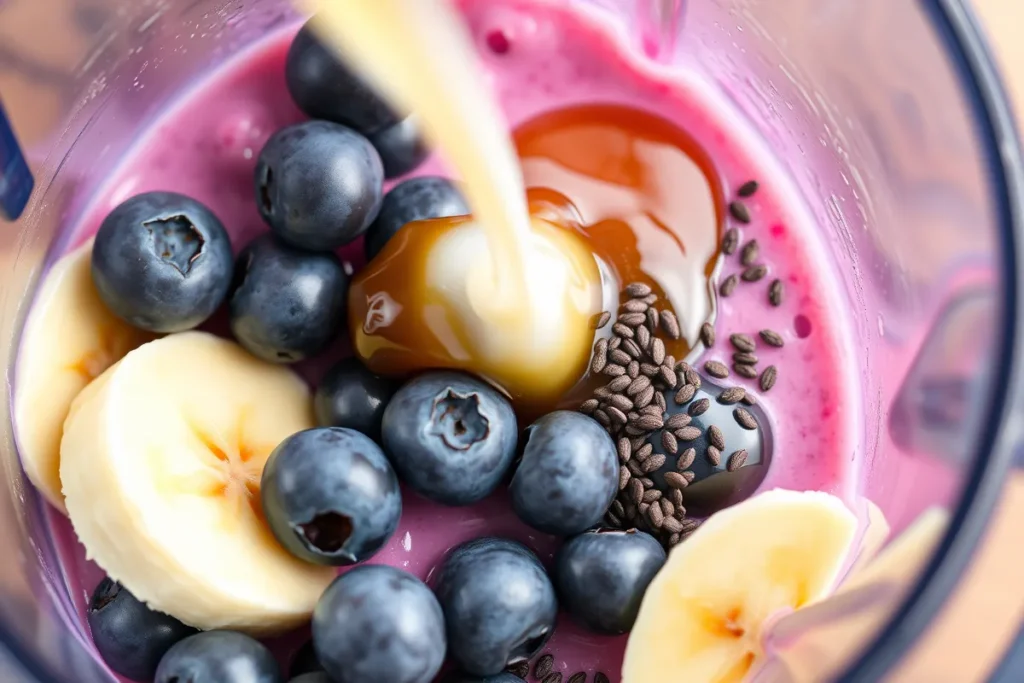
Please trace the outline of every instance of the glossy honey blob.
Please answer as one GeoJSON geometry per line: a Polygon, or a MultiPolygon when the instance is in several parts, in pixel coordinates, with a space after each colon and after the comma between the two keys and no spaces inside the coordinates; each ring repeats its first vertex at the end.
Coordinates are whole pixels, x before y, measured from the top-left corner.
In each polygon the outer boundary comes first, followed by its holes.
{"type": "Polygon", "coordinates": [[[597,261],[579,234],[534,217],[527,252],[524,296],[512,297],[497,286],[490,247],[483,230],[469,217],[424,221],[406,226],[395,235],[376,258],[354,279],[349,296],[349,321],[356,353],[372,371],[388,374],[406,374],[430,368],[462,369],[486,378],[505,390],[521,409],[542,409],[553,404],[584,376],[594,335],[589,323],[604,307],[602,277],[597,261]]]}
{"type": "Polygon", "coordinates": [[[721,185],[705,152],[684,132],[666,120],[630,107],[614,105],[585,105],[549,112],[517,128],[514,137],[522,164],[533,221],[525,273],[528,295],[510,299],[493,282],[492,254],[482,230],[468,217],[422,221],[406,225],[355,279],[350,289],[349,320],[355,351],[373,372],[400,376],[427,369],[448,368],[467,370],[490,380],[510,394],[520,415],[532,416],[577,402],[598,379],[586,377],[595,336],[608,335],[610,326],[595,331],[592,323],[603,310],[615,315],[622,286],[633,281],[647,282],[661,298],[656,307],[673,311],[680,322],[681,339],[667,343],[669,353],[682,360],[696,343],[701,324],[714,316],[714,294],[710,282],[718,258],[724,202],[721,185]]]}
{"type": "Polygon", "coordinates": [[[546,113],[520,126],[514,134],[533,212],[578,224],[596,256],[608,265],[620,283],[645,282],[659,295],[658,309],[673,310],[680,323],[682,339],[674,343],[667,341],[667,351],[678,359],[685,358],[698,339],[701,325],[715,316],[715,295],[710,281],[719,257],[724,211],[724,189],[709,156],[692,137],[668,120],[629,106],[600,104],[570,107],[546,113]]]}

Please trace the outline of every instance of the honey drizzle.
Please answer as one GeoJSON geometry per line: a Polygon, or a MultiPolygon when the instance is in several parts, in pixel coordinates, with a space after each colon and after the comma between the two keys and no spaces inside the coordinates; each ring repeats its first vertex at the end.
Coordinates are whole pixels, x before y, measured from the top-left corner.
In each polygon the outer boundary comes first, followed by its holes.
{"type": "MultiPolygon", "coordinates": [[[[620,287],[629,281],[649,284],[660,299],[654,307],[675,313],[682,334],[680,340],[665,340],[668,354],[683,360],[698,342],[702,324],[715,316],[715,297],[711,281],[719,256],[725,206],[723,187],[706,152],[686,133],[666,120],[625,105],[582,105],[546,113],[520,126],[514,134],[528,189],[530,212],[577,234],[610,271],[605,307],[614,315],[620,287]]],[[[407,226],[396,234],[377,258],[355,277],[350,293],[349,319],[355,351],[374,372],[401,376],[433,368],[458,368],[486,376],[467,349],[470,344],[458,326],[449,324],[438,305],[416,288],[427,277],[424,251],[468,219],[463,217],[422,221],[407,226]]],[[[562,383],[556,392],[524,399],[521,391],[509,390],[523,421],[555,408],[576,406],[600,378],[586,378],[591,352],[588,344],[571,360],[573,376],[579,383],[562,383]]],[[[596,332],[597,336],[608,335],[608,327],[596,332]]]]}
{"type": "Polygon", "coordinates": [[[625,105],[599,105],[574,106],[544,114],[520,126],[513,134],[522,163],[532,211],[557,215],[563,224],[574,224],[586,236],[595,254],[611,267],[620,283],[644,282],[660,297],[656,307],[671,310],[678,319],[683,339],[666,342],[668,352],[679,360],[686,357],[699,340],[701,324],[715,317],[715,296],[711,281],[719,257],[725,210],[724,190],[708,154],[684,131],[663,118],[625,105]]]}

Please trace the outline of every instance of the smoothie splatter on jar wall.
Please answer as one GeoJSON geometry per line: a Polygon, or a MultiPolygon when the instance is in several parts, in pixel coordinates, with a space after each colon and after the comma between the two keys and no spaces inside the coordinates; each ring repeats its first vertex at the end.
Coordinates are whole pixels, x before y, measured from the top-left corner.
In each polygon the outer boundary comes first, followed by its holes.
{"type": "Polygon", "coordinates": [[[18,365],[16,432],[25,470],[46,501],[65,576],[103,661],[124,680],[170,683],[470,683],[738,682],[764,664],[765,623],[828,596],[855,556],[864,530],[852,505],[858,474],[850,463],[856,425],[848,328],[824,251],[778,160],[697,77],[679,70],[670,78],[638,61],[600,16],[527,0],[463,0],[457,4],[487,85],[473,97],[494,97],[526,188],[527,227],[507,283],[497,274],[511,262],[471,214],[475,202],[443,153],[430,148],[418,113],[401,114],[305,26],[272,35],[207,76],[149,126],[73,232],[70,248],[46,274],[26,324],[18,365]]]}

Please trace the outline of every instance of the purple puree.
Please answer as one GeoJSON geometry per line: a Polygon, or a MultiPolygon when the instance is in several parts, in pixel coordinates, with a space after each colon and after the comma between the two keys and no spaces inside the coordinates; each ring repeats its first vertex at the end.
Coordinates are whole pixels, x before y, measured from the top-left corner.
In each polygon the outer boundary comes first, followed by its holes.
{"type": "MultiPolygon", "coordinates": [[[[818,489],[850,497],[857,474],[848,454],[855,452],[856,409],[850,397],[857,370],[845,363],[849,336],[836,286],[818,237],[777,162],[716,94],[686,72],[670,82],[639,65],[607,27],[590,15],[516,0],[468,1],[461,2],[499,99],[512,126],[543,112],[570,104],[602,102],[636,106],[674,122],[700,142],[710,154],[730,198],[747,179],[761,180],[760,190],[745,202],[752,216],[739,245],[755,236],[770,274],[758,284],[740,283],[733,296],[718,301],[717,344],[693,362],[700,369],[708,359],[730,363],[729,333],[775,329],[786,343],[780,350],[759,343],[760,367],[776,365],[779,379],[769,393],[758,390],[757,381],[732,376],[729,381],[756,392],[773,436],[773,463],[761,488],[818,489]],[[787,295],[778,307],[768,305],[767,284],[777,277],[783,281],[787,295]]],[[[257,212],[252,183],[254,161],[263,143],[276,129],[304,118],[291,101],[285,88],[283,62],[294,29],[267,37],[263,43],[219,68],[147,129],[80,224],[68,226],[73,247],[94,233],[104,216],[127,197],[149,190],[170,190],[192,196],[210,207],[230,231],[235,250],[266,229],[257,212]]],[[[407,493],[401,526],[388,544],[371,562],[392,564],[426,578],[446,550],[461,541],[485,535],[502,535],[523,541],[548,562],[557,546],[556,540],[533,531],[515,519],[503,490],[470,508],[446,508],[407,493]]],[[[554,654],[556,672],[603,671],[613,683],[618,680],[626,637],[600,638],[578,629],[563,615],[546,651],[554,654]]],[[[104,573],[88,561],[66,518],[50,510],[50,530],[59,551],[68,588],[82,616],[87,597],[104,573]]],[[[330,360],[350,352],[344,339],[327,358],[302,365],[299,370],[314,383],[330,360]]],[[[362,265],[362,240],[341,251],[356,269],[362,265]]],[[[297,636],[274,643],[285,660],[302,640],[297,636]]],[[[433,157],[413,175],[446,173],[438,160],[433,157]]],[[[721,278],[740,269],[734,254],[720,270],[721,278]]]]}

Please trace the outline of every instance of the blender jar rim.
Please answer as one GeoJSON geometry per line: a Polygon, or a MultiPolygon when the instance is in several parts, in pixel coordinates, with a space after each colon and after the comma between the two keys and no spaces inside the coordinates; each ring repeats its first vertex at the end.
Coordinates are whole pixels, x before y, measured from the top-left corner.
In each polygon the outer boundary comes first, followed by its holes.
{"type": "Polygon", "coordinates": [[[1024,163],[1012,107],[979,23],[965,0],[919,0],[921,10],[944,45],[972,113],[980,144],[984,148],[998,220],[999,259],[1002,282],[1001,338],[996,340],[995,366],[1003,371],[994,373],[985,416],[974,456],[968,459],[965,483],[944,535],[910,591],[884,625],[838,680],[844,683],[881,680],[910,651],[955,590],[972,557],[1000,497],[1005,479],[1021,442],[1021,431],[1013,422],[1024,409],[1024,296],[1024,274],[1017,269],[1024,258],[1024,163]]]}

